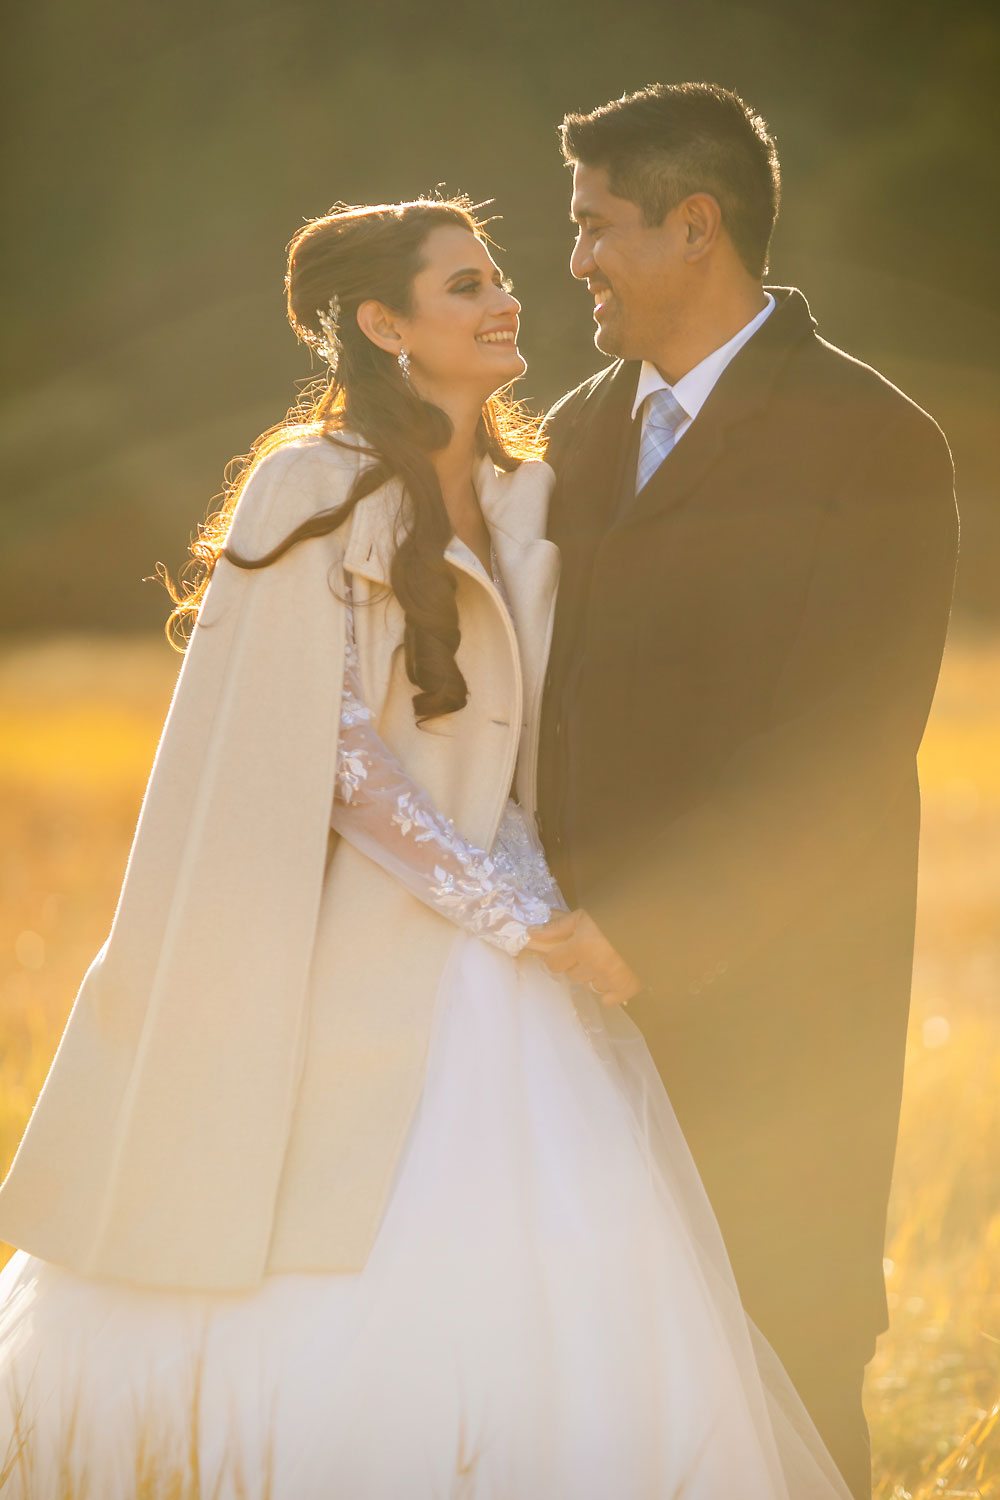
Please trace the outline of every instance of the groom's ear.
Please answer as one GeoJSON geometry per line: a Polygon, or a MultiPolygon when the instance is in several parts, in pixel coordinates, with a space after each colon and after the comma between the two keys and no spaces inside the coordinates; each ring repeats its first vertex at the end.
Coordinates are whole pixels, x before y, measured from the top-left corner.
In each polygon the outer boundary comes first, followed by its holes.
{"type": "Polygon", "coordinates": [[[357,311],[357,320],[360,330],[378,347],[393,355],[397,355],[402,345],[402,336],[399,330],[396,318],[386,305],[374,299],[370,299],[360,304],[357,311]]]}
{"type": "Polygon", "coordinates": [[[692,264],[703,258],[716,244],[723,227],[721,209],[717,199],[709,193],[695,193],[683,200],[676,209],[681,218],[685,236],[684,259],[692,264]]]}

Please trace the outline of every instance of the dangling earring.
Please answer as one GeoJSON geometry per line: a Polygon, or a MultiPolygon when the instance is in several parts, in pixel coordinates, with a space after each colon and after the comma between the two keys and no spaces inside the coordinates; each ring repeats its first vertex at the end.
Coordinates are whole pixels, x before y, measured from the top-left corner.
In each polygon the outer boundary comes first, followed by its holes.
{"type": "Polygon", "coordinates": [[[410,373],[410,359],[408,354],[403,348],[397,356],[397,363],[404,382],[408,389],[413,389],[410,373]]]}

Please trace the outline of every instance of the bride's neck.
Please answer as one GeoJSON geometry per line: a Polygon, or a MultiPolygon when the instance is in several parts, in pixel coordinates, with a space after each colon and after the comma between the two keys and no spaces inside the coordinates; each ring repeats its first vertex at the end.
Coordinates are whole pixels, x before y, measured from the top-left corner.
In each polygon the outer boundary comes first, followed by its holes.
{"type": "Polygon", "coordinates": [[[452,438],[447,447],[431,456],[438,475],[443,501],[452,532],[473,551],[488,573],[491,567],[491,549],[490,534],[482,513],[474,481],[477,459],[475,435],[478,411],[472,424],[455,424],[452,438]]]}
{"type": "Polygon", "coordinates": [[[473,479],[478,460],[476,448],[476,434],[481,406],[463,408],[445,407],[452,424],[452,436],[447,446],[430,455],[438,477],[446,509],[454,531],[465,540],[482,528],[483,524],[475,491],[473,479]]]}

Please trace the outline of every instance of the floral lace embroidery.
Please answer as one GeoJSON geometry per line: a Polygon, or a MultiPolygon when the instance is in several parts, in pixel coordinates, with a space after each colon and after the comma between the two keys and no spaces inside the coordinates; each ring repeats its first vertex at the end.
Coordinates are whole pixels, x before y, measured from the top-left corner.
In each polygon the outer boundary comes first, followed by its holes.
{"type": "Polygon", "coordinates": [[[552,908],[564,905],[545,863],[544,856],[517,803],[508,801],[493,850],[488,853],[468,843],[422,788],[409,777],[374,729],[372,712],[363,700],[352,610],[349,598],[344,683],[332,825],[340,834],[401,881],[416,896],[460,926],[515,956],[528,942],[530,928],[548,921],[552,908]]]}

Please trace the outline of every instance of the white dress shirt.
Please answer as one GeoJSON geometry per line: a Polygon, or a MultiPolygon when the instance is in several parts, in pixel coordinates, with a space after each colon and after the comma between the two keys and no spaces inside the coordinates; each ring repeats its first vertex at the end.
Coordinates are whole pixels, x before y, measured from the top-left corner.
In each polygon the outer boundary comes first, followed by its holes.
{"type": "MultiPolygon", "coordinates": [[[[633,421],[649,394],[658,389],[669,389],[688,415],[688,419],[678,426],[674,441],[675,446],[695,419],[724,370],[739,351],[765,322],[775,306],[774,297],[765,291],[766,306],[728,341],[707,356],[672,386],[662,376],[656,366],[646,361],[642,362],[632,413],[633,421]]],[[[643,431],[647,414],[643,411],[643,431]]]]}

